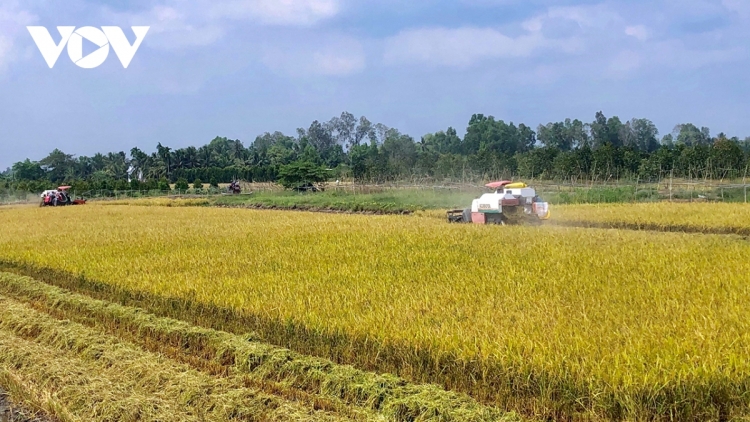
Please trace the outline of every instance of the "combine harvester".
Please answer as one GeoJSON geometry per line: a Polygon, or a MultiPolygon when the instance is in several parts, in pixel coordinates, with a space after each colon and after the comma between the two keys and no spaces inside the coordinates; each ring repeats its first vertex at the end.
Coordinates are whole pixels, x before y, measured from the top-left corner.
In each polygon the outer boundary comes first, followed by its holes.
{"type": "Polygon", "coordinates": [[[72,187],[68,186],[61,186],[54,190],[46,190],[40,195],[42,199],[40,206],[55,206],[78,205],[86,204],[86,199],[80,198],[74,199],[68,191],[72,187]]]}
{"type": "Polygon", "coordinates": [[[228,194],[240,194],[242,191],[241,185],[239,180],[233,180],[231,184],[228,186],[227,191],[228,194]]]}
{"type": "Polygon", "coordinates": [[[485,194],[478,198],[473,200],[470,208],[451,210],[447,211],[447,218],[449,223],[497,224],[503,225],[516,224],[538,224],[550,217],[549,204],[543,201],[536,193],[534,189],[521,182],[501,181],[487,184],[486,187],[494,190],[494,192],[485,194]]]}

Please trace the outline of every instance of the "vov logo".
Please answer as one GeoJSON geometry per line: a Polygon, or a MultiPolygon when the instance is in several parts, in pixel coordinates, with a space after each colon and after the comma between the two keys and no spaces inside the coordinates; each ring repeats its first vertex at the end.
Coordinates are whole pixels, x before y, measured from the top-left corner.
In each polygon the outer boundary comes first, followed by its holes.
{"type": "Polygon", "coordinates": [[[57,28],[62,40],[56,44],[48,30],[42,26],[26,26],[49,67],[52,69],[66,45],[69,58],[78,66],[89,69],[99,67],[107,58],[111,46],[124,68],[127,68],[143,40],[150,27],[146,26],[135,26],[131,27],[136,37],[135,41],[131,46],[122,29],[115,26],[102,26],[101,29],[89,26],[77,28],[73,26],[58,26],[57,28]],[[99,47],[97,50],[83,57],[83,42],[84,38],[99,47]]]}

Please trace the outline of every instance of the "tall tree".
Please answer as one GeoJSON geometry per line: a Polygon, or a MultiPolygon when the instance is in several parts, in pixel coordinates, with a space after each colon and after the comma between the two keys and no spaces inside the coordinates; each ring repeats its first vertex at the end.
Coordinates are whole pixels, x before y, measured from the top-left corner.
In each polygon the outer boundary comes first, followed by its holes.
{"type": "Polygon", "coordinates": [[[687,146],[708,145],[711,143],[710,131],[707,127],[703,127],[700,129],[691,123],[677,124],[673,131],[673,135],[675,138],[677,143],[683,144],[687,146]]]}
{"type": "Polygon", "coordinates": [[[650,120],[633,118],[624,125],[619,132],[624,146],[631,147],[639,151],[652,152],[659,148],[658,136],[659,132],[655,125],[650,120]]]}
{"type": "Polygon", "coordinates": [[[67,176],[74,174],[75,166],[75,162],[72,155],[63,153],[60,149],[55,149],[46,157],[38,162],[45,172],[48,179],[53,182],[58,183],[63,182],[67,176]]]}
{"type": "Polygon", "coordinates": [[[590,125],[591,130],[592,146],[593,148],[597,148],[604,145],[610,141],[609,127],[607,119],[601,111],[600,111],[595,114],[595,119],[590,125]]]}
{"type": "Polygon", "coordinates": [[[327,125],[336,143],[349,148],[355,144],[357,120],[354,115],[348,112],[342,112],[341,116],[332,118],[327,125]]]}
{"type": "Polygon", "coordinates": [[[359,120],[358,124],[355,130],[352,146],[357,146],[361,144],[364,140],[370,139],[374,136],[373,132],[374,128],[372,124],[365,116],[361,116],[359,120]]]}
{"type": "Polygon", "coordinates": [[[40,165],[39,162],[31,162],[28,158],[23,161],[14,163],[11,169],[14,178],[18,180],[35,181],[44,178],[45,172],[40,165]]]}
{"type": "Polygon", "coordinates": [[[157,145],[157,156],[159,160],[159,164],[163,169],[162,173],[166,174],[167,178],[170,175],[172,166],[172,159],[171,148],[163,146],[160,142],[157,145]]]}

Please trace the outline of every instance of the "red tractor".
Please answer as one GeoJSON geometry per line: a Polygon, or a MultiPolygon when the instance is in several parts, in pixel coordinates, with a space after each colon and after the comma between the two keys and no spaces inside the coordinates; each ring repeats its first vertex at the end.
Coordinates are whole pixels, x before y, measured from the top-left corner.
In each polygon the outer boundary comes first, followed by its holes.
{"type": "Polygon", "coordinates": [[[41,195],[42,201],[40,206],[55,206],[78,205],[86,204],[86,200],[82,198],[73,198],[71,194],[67,191],[72,187],[68,186],[61,186],[56,189],[44,191],[41,195]]]}

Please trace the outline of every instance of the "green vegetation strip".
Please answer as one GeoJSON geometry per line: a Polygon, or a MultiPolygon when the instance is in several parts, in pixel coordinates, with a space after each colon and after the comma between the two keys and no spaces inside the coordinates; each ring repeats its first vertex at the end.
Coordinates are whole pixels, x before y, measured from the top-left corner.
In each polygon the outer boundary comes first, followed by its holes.
{"type": "Polygon", "coordinates": [[[428,209],[451,209],[457,207],[469,207],[472,199],[478,196],[477,192],[464,192],[441,189],[411,189],[389,190],[383,189],[379,192],[357,194],[345,191],[330,191],[314,193],[279,192],[260,192],[249,195],[226,196],[213,199],[213,204],[220,206],[231,206],[274,209],[294,209],[316,211],[332,211],[355,212],[379,214],[405,214],[428,209]]]}
{"type": "Polygon", "coordinates": [[[81,323],[105,327],[110,332],[137,340],[170,345],[185,354],[213,363],[204,367],[230,367],[259,382],[279,382],[286,386],[293,386],[308,393],[376,411],[391,420],[485,421],[490,420],[515,420],[514,416],[490,407],[483,406],[464,395],[446,391],[435,385],[414,385],[392,375],[380,375],[358,370],[350,366],[338,365],[326,360],[302,355],[253,340],[255,335],[239,336],[219,331],[193,326],[181,321],[157,317],[140,309],[98,300],[45,284],[30,278],[0,272],[0,292],[31,303],[81,323]]]}

